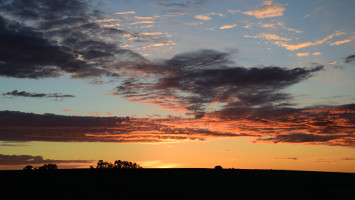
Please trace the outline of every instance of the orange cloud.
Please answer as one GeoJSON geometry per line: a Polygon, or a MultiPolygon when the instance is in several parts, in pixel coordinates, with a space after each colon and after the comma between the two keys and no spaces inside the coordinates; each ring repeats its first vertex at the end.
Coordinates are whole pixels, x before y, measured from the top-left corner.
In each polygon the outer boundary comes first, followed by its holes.
{"type": "Polygon", "coordinates": [[[299,57],[302,57],[309,56],[309,52],[305,52],[303,53],[299,53],[295,54],[299,57]]]}
{"type": "Polygon", "coordinates": [[[288,44],[284,42],[278,41],[274,42],[274,44],[279,46],[282,47],[286,48],[288,50],[292,50],[290,51],[296,50],[307,47],[312,46],[320,45],[336,36],[344,35],[346,33],[341,32],[337,32],[333,34],[331,34],[320,40],[315,41],[313,42],[309,41],[305,42],[301,42],[297,44],[288,44]]]}
{"type": "Polygon", "coordinates": [[[289,41],[292,39],[284,37],[274,34],[270,34],[262,33],[256,36],[244,35],[244,37],[256,38],[270,40],[276,40],[289,41]]]}
{"type": "Polygon", "coordinates": [[[118,12],[114,14],[117,14],[121,15],[126,14],[135,14],[135,11],[128,11],[124,12],[118,12]]]}
{"type": "Polygon", "coordinates": [[[220,29],[228,29],[233,28],[237,26],[236,24],[233,24],[229,25],[224,25],[219,28],[220,29]]]}
{"type": "Polygon", "coordinates": [[[211,18],[209,16],[205,15],[196,15],[195,18],[198,19],[206,21],[211,20],[211,18]]]}
{"type": "Polygon", "coordinates": [[[250,11],[242,12],[244,14],[253,16],[257,18],[268,18],[273,17],[282,16],[285,9],[281,4],[275,3],[271,0],[267,0],[269,1],[264,1],[260,6],[259,4],[258,9],[250,11]]]}

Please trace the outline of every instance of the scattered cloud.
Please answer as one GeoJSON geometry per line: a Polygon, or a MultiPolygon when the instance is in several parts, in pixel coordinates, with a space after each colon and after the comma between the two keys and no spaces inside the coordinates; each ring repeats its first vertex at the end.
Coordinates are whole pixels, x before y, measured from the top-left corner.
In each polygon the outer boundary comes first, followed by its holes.
{"type": "Polygon", "coordinates": [[[260,27],[265,28],[267,28],[273,30],[281,29],[286,30],[297,33],[302,33],[303,31],[297,29],[286,27],[284,23],[280,21],[279,21],[275,23],[264,23],[260,22],[258,23],[260,27]]]}
{"type": "Polygon", "coordinates": [[[305,57],[310,55],[310,53],[309,52],[306,52],[302,53],[297,53],[296,55],[299,57],[305,57]]]}
{"type": "Polygon", "coordinates": [[[260,5],[258,7],[256,10],[247,11],[245,12],[241,12],[244,14],[253,16],[257,18],[269,18],[274,17],[283,16],[283,11],[284,13],[285,9],[283,6],[283,5],[276,3],[272,0],[268,0],[266,1],[262,1],[264,2],[260,5]]]}
{"type": "Polygon", "coordinates": [[[72,98],[76,96],[68,94],[54,93],[31,93],[24,91],[18,92],[20,91],[14,90],[11,92],[3,93],[3,96],[21,97],[26,97],[43,98],[72,98]]]}
{"type": "Polygon", "coordinates": [[[316,52],[312,53],[312,55],[321,55],[323,53],[319,52],[316,52]]]}
{"type": "Polygon", "coordinates": [[[220,29],[228,29],[233,28],[237,26],[236,24],[232,24],[228,25],[224,25],[219,28],[220,29]]]}
{"type": "Polygon", "coordinates": [[[0,165],[32,165],[39,164],[54,163],[58,164],[65,163],[90,163],[95,162],[92,160],[61,160],[47,159],[43,159],[43,157],[42,156],[22,155],[6,155],[0,154],[0,165]]]}
{"type": "Polygon", "coordinates": [[[198,19],[202,20],[207,21],[211,20],[212,18],[206,15],[196,15],[195,18],[198,19]]]}
{"type": "Polygon", "coordinates": [[[274,40],[289,41],[293,39],[284,37],[274,34],[271,34],[261,33],[260,34],[256,36],[244,35],[244,37],[251,38],[265,39],[268,40],[274,40]]]}

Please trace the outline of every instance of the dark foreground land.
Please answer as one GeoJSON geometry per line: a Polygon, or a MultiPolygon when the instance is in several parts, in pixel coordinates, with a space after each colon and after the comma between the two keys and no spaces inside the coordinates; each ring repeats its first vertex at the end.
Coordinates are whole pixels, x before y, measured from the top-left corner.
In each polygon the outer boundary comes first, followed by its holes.
{"type": "Polygon", "coordinates": [[[267,198],[288,199],[332,199],[336,200],[355,199],[355,173],[337,173],[294,171],[262,170],[239,170],[227,169],[223,170],[205,169],[153,169],[131,170],[106,170],[72,169],[70,170],[58,170],[54,172],[38,173],[25,173],[21,171],[0,171],[0,193],[3,199],[93,199],[101,200],[112,199],[263,199],[267,198]]]}

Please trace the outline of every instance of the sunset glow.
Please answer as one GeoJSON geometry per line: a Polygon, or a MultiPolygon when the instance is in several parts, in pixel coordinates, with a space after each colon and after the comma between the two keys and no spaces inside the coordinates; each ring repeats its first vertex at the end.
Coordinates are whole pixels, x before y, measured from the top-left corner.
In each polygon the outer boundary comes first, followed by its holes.
{"type": "Polygon", "coordinates": [[[355,48],[354,12],[355,2],[346,0],[317,0],[313,1],[263,0],[248,1],[236,0],[211,1],[207,0],[168,1],[154,0],[150,1],[136,0],[129,1],[45,0],[28,1],[18,0],[4,0],[0,5],[0,169],[21,169],[26,165],[40,166],[46,163],[56,163],[61,168],[88,168],[99,160],[131,160],[146,168],[212,168],[218,164],[226,168],[305,170],[316,171],[355,172],[355,48]]]}

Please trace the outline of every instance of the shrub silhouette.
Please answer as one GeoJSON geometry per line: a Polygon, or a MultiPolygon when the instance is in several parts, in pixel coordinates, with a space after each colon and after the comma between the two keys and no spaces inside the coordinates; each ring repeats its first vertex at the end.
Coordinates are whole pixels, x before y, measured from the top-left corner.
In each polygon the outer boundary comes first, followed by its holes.
{"type": "Polygon", "coordinates": [[[217,167],[216,165],[214,169],[217,170],[222,170],[223,169],[222,166],[218,165],[217,167]]]}
{"type": "Polygon", "coordinates": [[[58,169],[57,165],[55,164],[45,164],[37,169],[40,171],[54,171],[58,169]]]}

